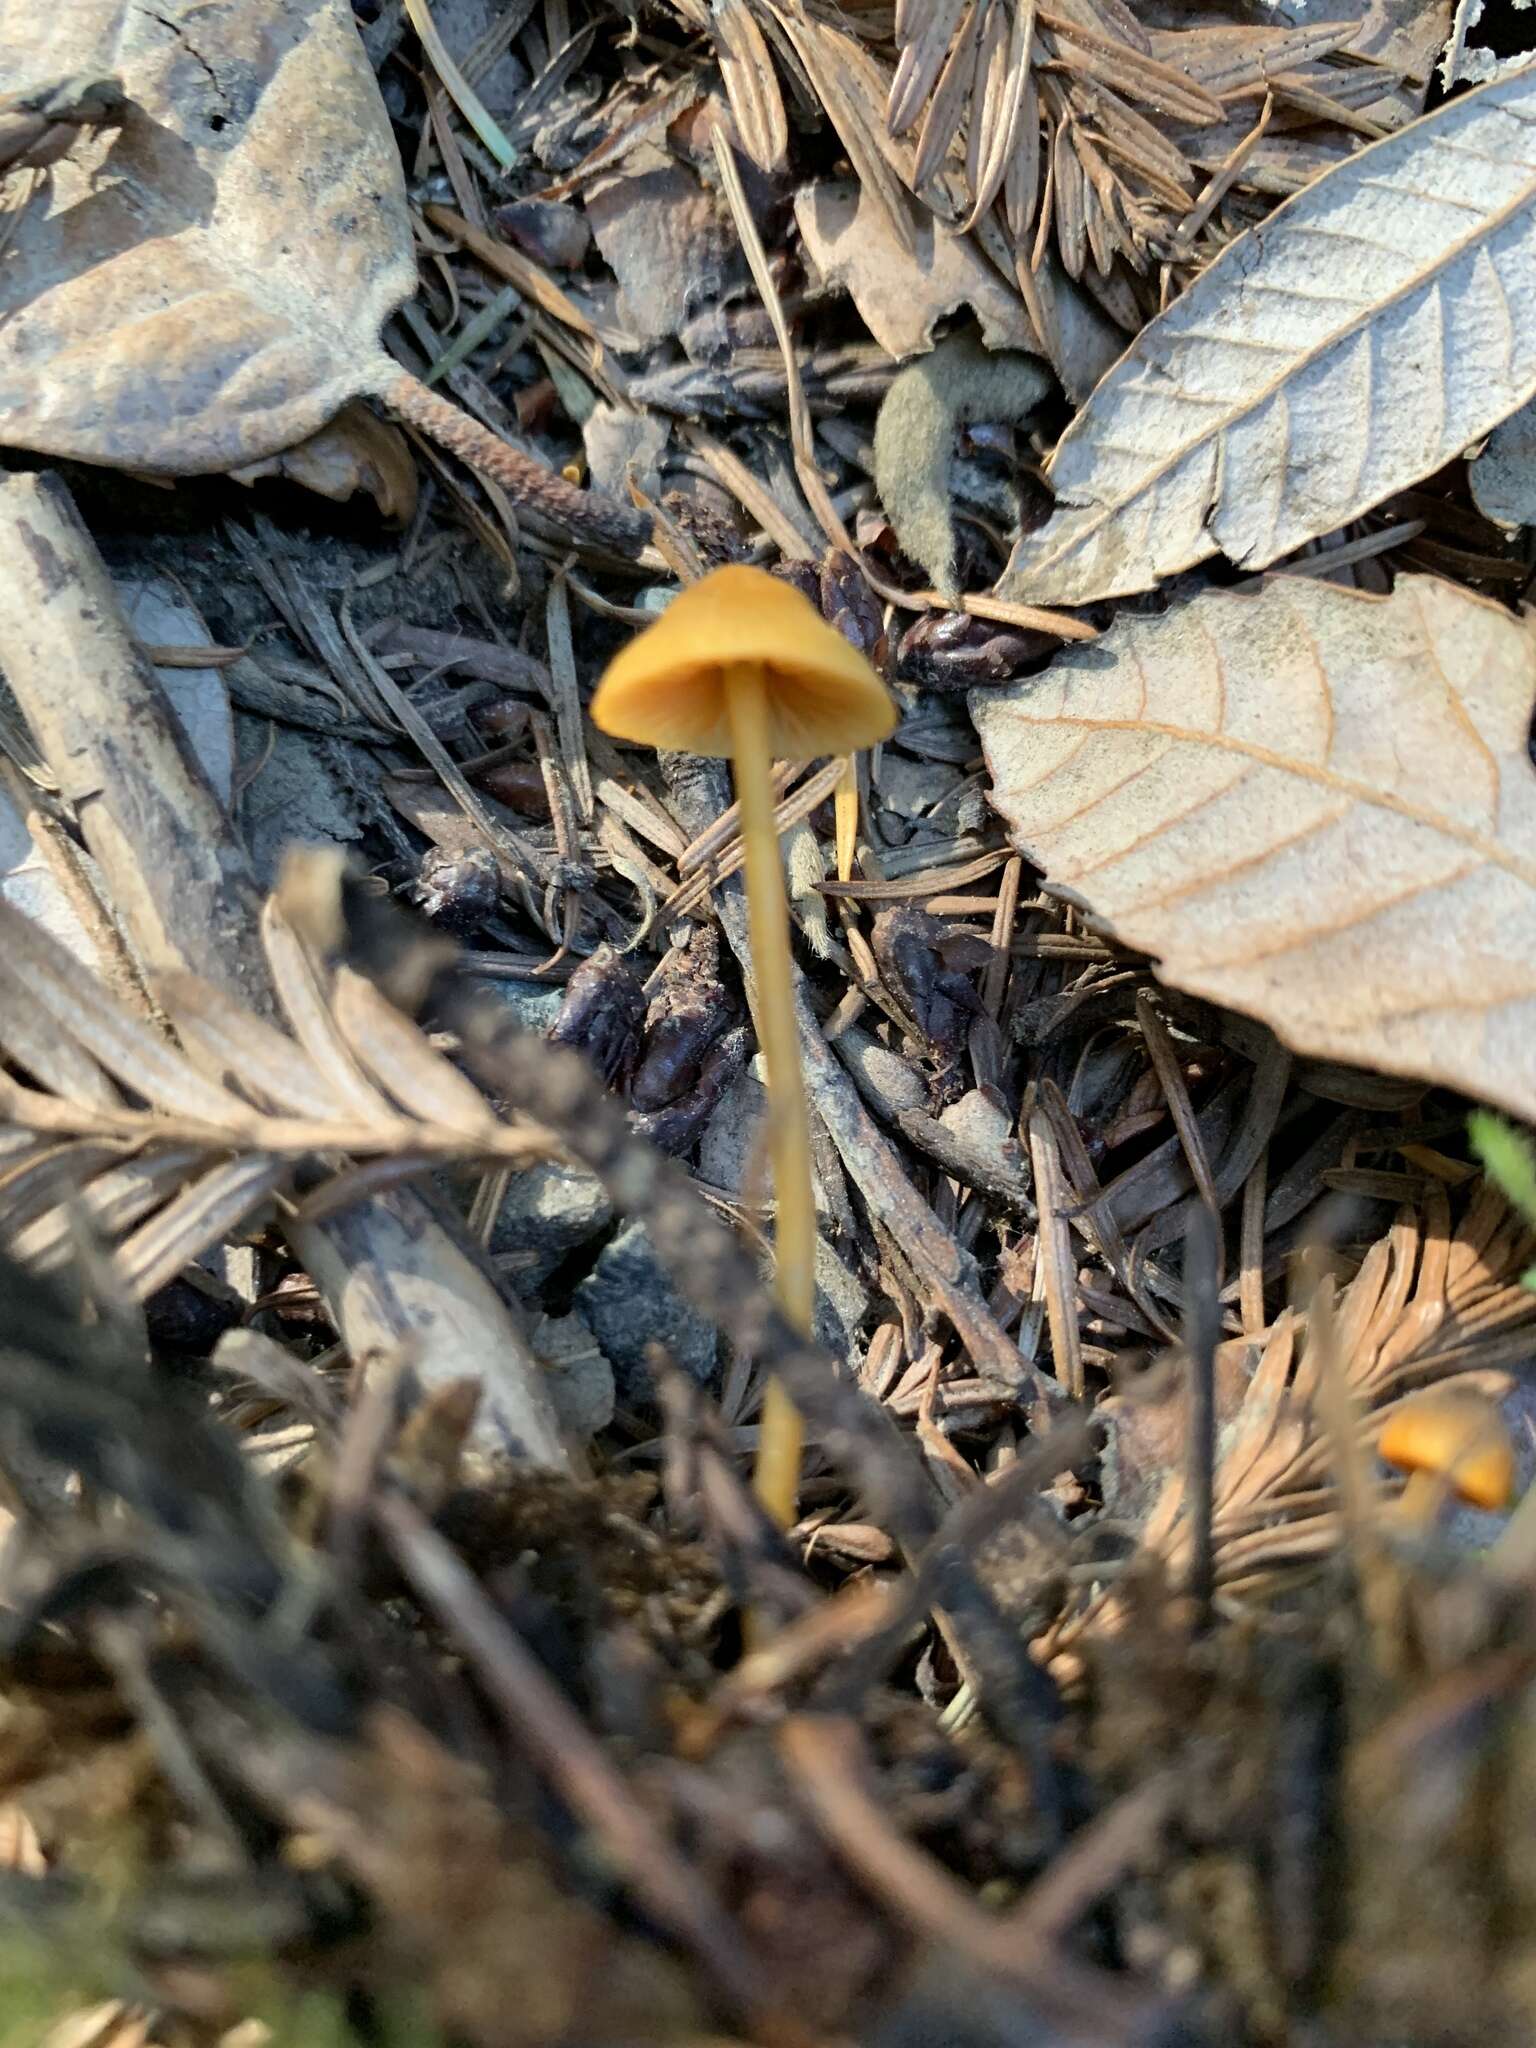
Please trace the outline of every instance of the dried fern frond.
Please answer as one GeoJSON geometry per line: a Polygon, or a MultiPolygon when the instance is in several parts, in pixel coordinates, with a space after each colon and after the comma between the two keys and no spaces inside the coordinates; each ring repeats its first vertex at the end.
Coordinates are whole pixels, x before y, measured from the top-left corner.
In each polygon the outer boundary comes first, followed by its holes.
{"type": "Polygon", "coordinates": [[[269,902],[261,920],[267,960],[288,1026],[285,1031],[193,976],[168,977],[155,991],[178,1036],[174,1042],[127,1009],[85,966],[24,915],[0,903],[0,1246],[40,1270],[68,1259],[80,1218],[112,1246],[124,1285],[144,1299],[276,1194],[289,1194],[303,1171],[303,1210],[311,1217],[356,1199],[366,1190],[438,1163],[478,1161],[517,1166],[561,1154],[553,1136],[530,1122],[503,1122],[473,1085],[370,985],[344,968],[327,976],[269,902]]]}
{"type": "MultiPolygon", "coordinates": [[[[1528,1359],[1536,1342],[1536,1296],[1521,1282],[1536,1236],[1490,1179],[1480,1180],[1454,1232],[1447,1193],[1436,1184],[1421,1212],[1404,1209],[1387,1235],[1372,1246],[1333,1309],[1331,1338],[1348,1393],[1354,1403],[1362,1449],[1374,1446],[1399,1401],[1427,1385],[1452,1382],[1497,1398],[1513,1386],[1506,1369],[1528,1359]]],[[[1333,1469],[1334,1448],[1320,1419],[1320,1357],[1305,1313],[1288,1307],[1268,1330],[1238,1411],[1222,1433],[1215,1478],[1213,1523],[1216,1585],[1229,1594],[1254,1594],[1283,1568],[1321,1559],[1338,1546],[1343,1528],[1333,1469]]],[[[1144,1525],[1138,1555],[1177,1579],[1187,1567],[1191,1547],[1183,1473],[1169,1473],[1144,1525]]],[[[1109,1626],[1121,1611],[1113,1594],[1100,1599],[1091,1619],[1109,1626]]],[[[1233,1364],[1253,1340],[1243,1339],[1225,1347],[1233,1364]]]]}

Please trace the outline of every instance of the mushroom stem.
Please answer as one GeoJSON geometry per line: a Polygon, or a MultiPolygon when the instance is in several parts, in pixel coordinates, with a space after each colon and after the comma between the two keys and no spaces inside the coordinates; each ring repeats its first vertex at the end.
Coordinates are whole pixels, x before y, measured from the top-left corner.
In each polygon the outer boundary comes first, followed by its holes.
{"type": "Polygon", "coordinates": [[[1432,1471],[1418,1470],[1410,1473],[1396,1504],[1396,1512],[1401,1525],[1411,1530],[1427,1534],[1437,1522],[1443,1505],[1452,1495],[1441,1474],[1432,1471]]]}
{"type": "MultiPolygon", "coordinates": [[[[780,1307],[797,1328],[809,1335],[813,1318],[816,1226],[808,1118],[795,1011],[786,890],[774,815],[768,693],[760,663],[731,664],[724,679],[743,852],[759,1040],[767,1066],[769,1143],[775,1205],[775,1285],[780,1307]]],[[[760,1501],[781,1528],[794,1520],[803,1430],[799,1414],[777,1380],[766,1388],[754,1485],[760,1501]]]]}

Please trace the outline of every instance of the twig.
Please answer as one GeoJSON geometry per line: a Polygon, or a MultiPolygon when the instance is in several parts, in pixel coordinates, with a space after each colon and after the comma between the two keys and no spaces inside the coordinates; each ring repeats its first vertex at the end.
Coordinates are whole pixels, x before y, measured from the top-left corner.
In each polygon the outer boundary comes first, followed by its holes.
{"type": "Polygon", "coordinates": [[[766,1978],[725,1913],[648,1815],[594,1735],[491,1604],[450,1546],[412,1505],[395,1493],[376,1500],[373,1515],[384,1539],[421,1600],[458,1637],[514,1738],[527,1750],[601,1844],[604,1854],[647,1911],[696,1954],[722,1992],[743,2012],[765,2018],[775,2005],[766,1978]]]}
{"type": "Polygon", "coordinates": [[[794,1785],[843,1861],[898,1918],[908,1920],[988,1972],[1020,1986],[1057,2027],[1092,2038],[1101,2047],[1142,2037],[1157,1995],[1064,1955],[1059,1949],[1031,1938],[1034,1931],[987,1915],[942,1866],[897,1833],[867,1784],[868,1758],[860,1728],[849,1719],[801,1714],[790,1717],[780,1730],[779,1747],[794,1785]]]}
{"type": "Polygon", "coordinates": [[[1185,1243],[1184,1270],[1184,1339],[1189,1379],[1188,1505],[1191,1529],[1191,1560],[1187,1585],[1195,1610],[1194,1628],[1200,1633],[1209,1626],[1215,1579],[1213,1533],[1216,1433],[1215,1390],[1215,1353],[1221,1332],[1219,1221],[1202,1205],[1191,1216],[1185,1243]]]}
{"type": "Polygon", "coordinates": [[[381,376],[375,395],[391,413],[499,484],[515,505],[529,507],[578,540],[609,548],[626,557],[637,556],[650,539],[651,521],[595,492],[583,491],[508,443],[416,378],[391,363],[389,377],[381,376]]]}

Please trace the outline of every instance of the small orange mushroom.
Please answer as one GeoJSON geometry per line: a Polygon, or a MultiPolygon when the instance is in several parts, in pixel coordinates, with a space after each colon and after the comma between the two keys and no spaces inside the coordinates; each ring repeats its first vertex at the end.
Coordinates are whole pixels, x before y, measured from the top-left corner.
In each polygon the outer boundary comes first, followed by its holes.
{"type": "Polygon", "coordinates": [[[1407,1520],[1427,1527],[1448,1493],[1481,1509],[1496,1510],[1509,1506],[1515,1483],[1515,1458],[1512,1440],[1497,1406],[1476,1394],[1432,1391],[1403,1401],[1389,1419],[1378,1441],[1378,1453],[1386,1463],[1410,1474],[1400,1505],[1407,1520]]]}
{"type": "MultiPolygon", "coordinates": [[[[813,1323],[816,1227],[807,1112],[794,1004],[788,913],[771,784],[772,761],[852,752],[889,736],[897,722],[897,709],[870,663],[791,585],[755,568],[727,565],[687,587],[608,667],[591,702],[591,716],[601,729],[616,737],[733,761],[743,850],[759,1037],[767,1067],[770,1148],[775,1196],[776,1288],[785,1314],[807,1335],[813,1323]]],[[[799,1414],[775,1381],[765,1395],[755,1483],[759,1498],[782,1527],[794,1518],[802,1435],[799,1414]]]]}

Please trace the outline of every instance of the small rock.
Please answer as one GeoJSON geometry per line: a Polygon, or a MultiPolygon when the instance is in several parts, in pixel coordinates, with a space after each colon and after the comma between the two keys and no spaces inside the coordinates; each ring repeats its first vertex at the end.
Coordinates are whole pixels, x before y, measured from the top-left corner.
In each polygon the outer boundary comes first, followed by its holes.
{"type": "Polygon", "coordinates": [[[879,799],[882,807],[910,821],[919,818],[950,794],[962,779],[960,768],[946,762],[916,759],[891,750],[882,758],[879,777],[879,799]]]}
{"type": "Polygon", "coordinates": [[[658,498],[661,488],[660,464],[666,452],[670,431],[669,422],[653,414],[639,414],[604,403],[596,405],[583,426],[583,438],[592,485],[627,503],[630,475],[647,496],[658,498]]]}
{"type": "Polygon", "coordinates": [[[1017,1155],[1018,1147],[1013,1135],[1012,1121],[1006,1109],[989,1093],[980,1089],[972,1089],[940,1112],[939,1121],[947,1129],[979,1150],[1017,1155]]]}
{"type": "Polygon", "coordinates": [[[565,1256],[606,1229],[612,1220],[613,1209],[597,1177],[586,1170],[553,1162],[540,1162],[513,1178],[492,1232],[490,1248],[494,1254],[512,1254],[511,1276],[516,1292],[525,1296],[534,1291],[565,1256]]]}
{"type": "MultiPolygon", "coordinates": [[[[736,1195],[759,1173],[766,1176],[769,1164],[761,1143],[766,1100],[760,1055],[718,1106],[701,1139],[698,1160],[700,1180],[736,1195]]],[[[839,1361],[849,1362],[855,1356],[855,1344],[870,1303],[867,1291],[824,1238],[817,1241],[815,1336],[839,1361]]],[[[763,1284],[771,1285],[772,1259],[764,1262],[763,1284]]]]}
{"type": "Polygon", "coordinates": [[[701,1384],[710,1381],[716,1368],[717,1336],[713,1325],[684,1302],[657,1256],[642,1223],[627,1224],[603,1250],[592,1273],[577,1287],[575,1301],[615,1372],[620,1398],[628,1405],[651,1405],[654,1397],[646,1350],[652,1342],[664,1346],[676,1364],[701,1384]]]}
{"type": "Polygon", "coordinates": [[[562,987],[499,979],[476,981],[473,985],[477,993],[493,996],[513,1013],[521,1029],[542,1036],[560,1014],[564,998],[562,987]]]}
{"type": "Polygon", "coordinates": [[[556,1318],[540,1315],[533,1319],[529,1332],[530,1346],[548,1376],[548,1389],[562,1429],[583,1442],[612,1423],[616,1398],[614,1373],[583,1317],[575,1313],[556,1318]]]}
{"type": "Polygon", "coordinates": [[[701,1180],[732,1195],[741,1192],[750,1175],[766,1160],[761,1148],[761,1124],[766,1111],[766,1091],[760,1078],[761,1059],[755,1059],[724,1096],[708,1122],[699,1142],[698,1167],[701,1180]]]}

